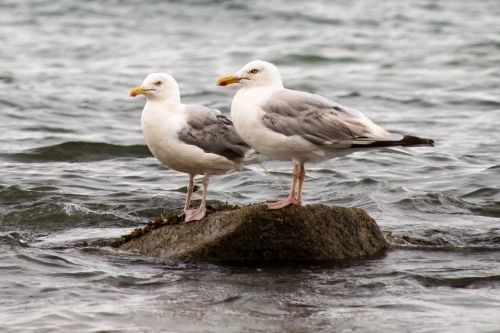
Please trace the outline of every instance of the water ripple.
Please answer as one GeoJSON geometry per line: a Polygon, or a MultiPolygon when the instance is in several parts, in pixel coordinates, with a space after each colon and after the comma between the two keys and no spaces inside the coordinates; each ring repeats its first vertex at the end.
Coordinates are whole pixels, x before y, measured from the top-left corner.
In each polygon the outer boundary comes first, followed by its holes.
{"type": "Polygon", "coordinates": [[[98,161],[117,158],[143,158],[152,156],[147,146],[141,145],[126,146],[103,143],[89,142],[65,142],[65,143],[44,147],[37,148],[21,153],[0,154],[0,158],[18,162],[30,162],[34,163],[41,162],[87,162],[98,161]]]}

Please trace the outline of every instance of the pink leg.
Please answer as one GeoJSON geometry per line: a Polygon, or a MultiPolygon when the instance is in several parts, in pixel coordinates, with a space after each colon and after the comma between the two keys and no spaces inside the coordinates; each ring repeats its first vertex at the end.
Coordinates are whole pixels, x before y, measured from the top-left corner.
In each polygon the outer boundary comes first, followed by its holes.
{"type": "Polygon", "coordinates": [[[268,203],[267,206],[270,209],[280,209],[290,205],[300,205],[300,204],[296,199],[296,192],[297,182],[299,178],[299,174],[300,170],[299,168],[299,164],[295,164],[292,178],[292,182],[290,190],[289,195],[287,198],[276,202],[268,203]]]}
{"type": "Polygon", "coordinates": [[[298,184],[298,189],[296,195],[296,199],[297,205],[301,205],[302,201],[302,192],[306,173],[304,163],[300,163],[299,169],[298,184]]]}
{"type": "Polygon", "coordinates": [[[189,182],[187,190],[187,193],[185,201],[184,211],[185,211],[189,210],[190,204],[194,186],[194,176],[196,175],[190,174],[189,177],[189,182]]]}
{"type": "Polygon", "coordinates": [[[203,188],[202,201],[199,208],[191,210],[187,210],[185,213],[185,222],[188,222],[200,220],[206,215],[206,198],[209,180],[209,176],[205,174],[204,176],[203,183],[203,188]]]}

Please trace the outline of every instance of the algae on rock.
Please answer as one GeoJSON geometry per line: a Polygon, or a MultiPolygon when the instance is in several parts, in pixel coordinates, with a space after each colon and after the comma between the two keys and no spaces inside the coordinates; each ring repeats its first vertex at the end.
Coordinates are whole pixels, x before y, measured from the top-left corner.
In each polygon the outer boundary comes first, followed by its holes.
{"type": "MultiPolygon", "coordinates": [[[[387,248],[387,242],[374,220],[364,210],[357,208],[333,207],[317,204],[299,207],[289,207],[278,210],[268,210],[265,205],[256,205],[239,208],[227,206],[208,215],[202,220],[188,223],[171,223],[167,221],[159,227],[150,227],[147,232],[136,232],[136,237],[129,237],[115,245],[124,250],[133,250],[145,256],[210,261],[271,261],[275,260],[294,261],[340,261],[357,258],[365,258],[380,252],[387,248]]],[[[177,222],[179,218],[172,218],[177,222]]]]}

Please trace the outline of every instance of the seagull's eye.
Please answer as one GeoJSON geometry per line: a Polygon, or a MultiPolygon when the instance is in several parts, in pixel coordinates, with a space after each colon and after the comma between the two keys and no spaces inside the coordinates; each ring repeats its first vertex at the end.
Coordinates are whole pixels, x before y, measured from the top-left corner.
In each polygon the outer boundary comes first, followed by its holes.
{"type": "Polygon", "coordinates": [[[163,82],[161,81],[157,81],[153,83],[155,84],[153,85],[157,86],[161,86],[163,82]]]}
{"type": "Polygon", "coordinates": [[[251,69],[249,72],[249,73],[254,74],[258,73],[259,71],[260,70],[253,68],[255,69],[251,69]]]}

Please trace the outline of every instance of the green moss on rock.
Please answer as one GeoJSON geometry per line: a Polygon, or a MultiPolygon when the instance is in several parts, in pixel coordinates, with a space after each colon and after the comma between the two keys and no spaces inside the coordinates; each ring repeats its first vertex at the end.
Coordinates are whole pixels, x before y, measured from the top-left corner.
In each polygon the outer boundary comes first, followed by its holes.
{"type": "Polygon", "coordinates": [[[374,220],[363,209],[314,205],[295,207],[289,207],[279,210],[268,210],[265,205],[254,205],[241,208],[225,205],[214,210],[201,221],[182,223],[182,216],[174,215],[159,218],[142,229],[137,229],[114,244],[124,250],[131,250],[146,256],[211,261],[251,261],[274,260],[299,261],[341,261],[349,259],[368,257],[387,249],[387,243],[374,220]]]}

